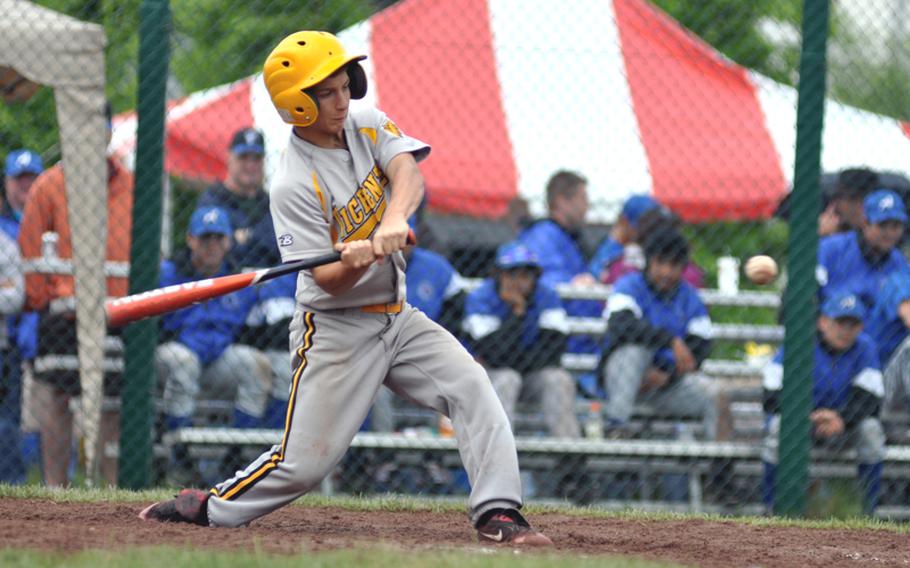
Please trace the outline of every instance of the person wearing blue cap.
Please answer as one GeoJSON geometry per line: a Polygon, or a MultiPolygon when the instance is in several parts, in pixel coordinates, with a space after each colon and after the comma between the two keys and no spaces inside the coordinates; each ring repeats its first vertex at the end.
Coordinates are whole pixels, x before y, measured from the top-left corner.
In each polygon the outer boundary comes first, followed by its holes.
{"type": "MultiPolygon", "coordinates": [[[[17,459],[21,418],[22,360],[35,358],[37,347],[38,315],[33,313],[15,313],[6,318],[6,328],[0,335],[6,339],[0,349],[0,355],[5,386],[0,411],[0,422],[9,426],[9,431],[1,437],[9,442],[11,449],[7,450],[0,447],[0,452],[10,457],[6,474],[0,471],[0,479],[11,484],[25,479],[25,465],[22,460],[17,459]]],[[[4,167],[4,198],[0,207],[0,252],[3,258],[16,258],[4,262],[4,271],[12,269],[21,273],[20,255],[16,241],[23,212],[32,184],[44,170],[41,156],[27,148],[11,151],[6,157],[4,167]]],[[[23,453],[37,454],[40,436],[37,432],[25,432],[22,439],[23,453]]],[[[15,311],[20,311],[22,302],[15,311]]]]}
{"type": "MultiPolygon", "coordinates": [[[[613,226],[609,235],[600,245],[588,265],[589,272],[600,281],[606,283],[612,283],[618,276],[610,278],[610,267],[622,260],[628,246],[635,245],[640,253],[640,248],[635,244],[639,241],[638,224],[641,217],[650,211],[662,207],[659,203],[650,196],[642,194],[629,196],[624,203],[619,216],[613,226]]],[[[639,254],[641,258],[639,269],[643,268],[644,262],[643,256],[639,254]]]]}
{"type": "Polygon", "coordinates": [[[868,317],[867,332],[877,345],[879,358],[883,368],[885,390],[883,409],[888,412],[904,413],[910,410],[910,271],[901,270],[893,273],[886,279],[868,317]]]}
{"type": "Polygon", "coordinates": [[[237,131],[231,139],[227,163],[227,171],[225,179],[208,187],[201,196],[197,205],[221,207],[228,212],[233,230],[233,247],[230,253],[231,261],[242,268],[259,268],[272,266],[281,262],[270,211],[269,198],[263,187],[264,175],[265,142],[263,134],[255,128],[247,127],[237,131]]]}
{"type": "Polygon", "coordinates": [[[820,240],[818,251],[818,265],[816,273],[819,286],[819,298],[822,302],[836,293],[845,292],[856,294],[867,309],[873,306],[886,278],[897,271],[909,269],[907,261],[896,248],[902,237],[908,219],[904,203],[897,193],[886,189],[879,189],[866,196],[863,202],[864,219],[859,230],[831,235],[820,240]]]}
{"type": "Polygon", "coordinates": [[[579,425],[574,412],[575,383],[570,374],[559,366],[561,355],[565,349],[568,326],[566,313],[556,292],[540,281],[541,267],[536,255],[523,245],[513,242],[500,247],[495,258],[495,273],[467,296],[462,327],[478,360],[483,364],[510,420],[514,424],[515,407],[521,395],[541,404],[546,424],[551,435],[564,438],[574,438],[580,435],[579,425]]]}
{"type": "MultiPolygon", "coordinates": [[[[863,493],[863,512],[871,515],[877,506],[885,451],[885,435],[879,416],[884,389],[876,344],[862,331],[867,311],[860,297],[848,292],[838,292],[828,297],[822,305],[817,321],[818,335],[813,351],[814,365],[811,372],[813,409],[809,416],[814,442],[834,451],[850,447],[855,448],[858,465],[858,476],[863,493]]],[[[774,489],[780,430],[780,400],[783,378],[783,347],[763,369],[764,410],[766,414],[766,430],[762,454],[764,464],[763,497],[769,510],[774,506],[774,489]]]]}
{"type": "MultiPolygon", "coordinates": [[[[234,403],[233,426],[238,427],[257,427],[265,409],[268,387],[272,381],[270,361],[259,350],[237,343],[237,339],[257,298],[257,289],[247,288],[242,290],[167,314],[161,318],[162,342],[156,349],[156,366],[163,393],[166,429],[171,430],[192,425],[196,397],[201,393],[213,398],[232,399],[234,403]]],[[[226,260],[231,244],[232,227],[227,212],[221,208],[204,206],[195,210],[190,219],[187,236],[187,248],[177,253],[173,260],[162,261],[160,281],[162,287],[236,273],[236,268],[226,260]]],[[[178,463],[185,458],[178,450],[173,457],[178,463]]],[[[181,469],[189,464],[175,463],[181,469]]]]}
{"type": "Polygon", "coordinates": [[[694,287],[682,280],[682,273],[689,259],[689,245],[685,238],[673,228],[665,227],[649,235],[644,244],[646,264],[644,271],[627,274],[617,281],[608,299],[604,315],[608,324],[599,372],[609,398],[604,408],[609,437],[624,437],[628,435],[627,425],[636,402],[642,402],[652,407],[656,415],[677,418],[701,418],[705,439],[712,440],[717,437],[718,409],[716,392],[703,382],[698,370],[711,351],[712,324],[706,307],[694,287]]]}
{"type": "Polygon", "coordinates": [[[0,227],[10,236],[15,239],[18,235],[18,228],[30,189],[35,180],[44,170],[41,157],[36,153],[27,149],[20,149],[9,153],[6,158],[4,171],[5,191],[5,199],[0,216],[0,227]]]}

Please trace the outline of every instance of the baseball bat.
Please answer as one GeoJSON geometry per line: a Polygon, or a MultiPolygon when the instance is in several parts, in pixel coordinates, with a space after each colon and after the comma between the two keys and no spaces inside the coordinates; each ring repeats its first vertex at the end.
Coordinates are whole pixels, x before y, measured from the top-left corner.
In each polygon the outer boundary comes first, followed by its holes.
{"type": "MultiPolygon", "coordinates": [[[[335,252],[310,259],[303,259],[269,268],[243,273],[211,278],[169,286],[110,300],[106,304],[107,323],[111,327],[117,327],[143,319],[164,314],[218,297],[291,273],[309,269],[339,261],[341,256],[339,252],[335,252]]],[[[415,244],[416,240],[412,231],[408,233],[407,244],[415,244]]]]}

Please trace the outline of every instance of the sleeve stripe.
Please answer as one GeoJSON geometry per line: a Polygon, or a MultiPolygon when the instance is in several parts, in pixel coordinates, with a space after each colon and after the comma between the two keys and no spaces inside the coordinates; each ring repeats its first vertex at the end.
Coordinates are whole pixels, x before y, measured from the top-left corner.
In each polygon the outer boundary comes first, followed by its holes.
{"type": "Polygon", "coordinates": [[[713,329],[711,321],[708,316],[698,316],[689,321],[687,328],[687,333],[709,339],[713,338],[713,329]]]}
{"type": "Polygon", "coordinates": [[[762,385],[764,389],[774,391],[781,390],[782,386],[783,368],[781,364],[773,362],[766,364],[763,370],[763,376],[762,385]]]}
{"type": "Polygon", "coordinates": [[[884,396],[883,374],[879,370],[867,367],[855,376],[853,383],[856,387],[861,388],[880,398],[884,396]]]}
{"type": "Polygon", "coordinates": [[[539,318],[539,328],[553,330],[568,335],[569,331],[569,325],[566,312],[563,308],[553,308],[542,311],[539,318]]]}
{"type": "Polygon", "coordinates": [[[501,323],[500,318],[492,315],[474,314],[468,316],[463,323],[463,329],[470,334],[473,339],[478,340],[496,331],[500,327],[501,323]]]}
{"type": "Polygon", "coordinates": [[[607,302],[606,311],[606,316],[625,310],[631,310],[637,318],[641,318],[643,313],[640,307],[632,296],[620,293],[615,293],[610,295],[607,302]]]}

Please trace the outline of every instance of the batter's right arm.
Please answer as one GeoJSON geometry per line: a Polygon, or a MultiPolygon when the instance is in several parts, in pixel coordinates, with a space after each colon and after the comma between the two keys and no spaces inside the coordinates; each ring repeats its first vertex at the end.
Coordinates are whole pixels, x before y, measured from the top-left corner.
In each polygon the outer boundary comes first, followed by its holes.
{"type": "Polygon", "coordinates": [[[341,260],[337,262],[312,269],[313,278],[317,285],[331,295],[343,294],[352,288],[360,279],[376,259],[372,242],[368,240],[358,240],[345,243],[336,243],[334,249],[341,253],[341,260]]]}

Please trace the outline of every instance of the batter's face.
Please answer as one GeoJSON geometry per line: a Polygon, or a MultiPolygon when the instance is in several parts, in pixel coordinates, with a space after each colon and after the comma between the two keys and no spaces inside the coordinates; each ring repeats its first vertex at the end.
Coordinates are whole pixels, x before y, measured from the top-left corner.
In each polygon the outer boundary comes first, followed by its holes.
{"type": "Polygon", "coordinates": [[[890,220],[879,223],[864,223],[862,229],[864,238],[875,250],[881,253],[889,252],[899,243],[904,231],[904,225],[900,221],[894,220],[890,220]]]}
{"type": "Polygon", "coordinates": [[[311,94],[318,100],[319,108],[317,119],[315,123],[307,129],[316,134],[337,138],[343,135],[344,122],[347,117],[351,100],[350,81],[346,68],[342,68],[310,90],[311,94]]]}
{"type": "Polygon", "coordinates": [[[841,351],[845,350],[851,347],[856,341],[863,328],[862,322],[858,318],[848,317],[834,319],[824,316],[819,317],[818,326],[824,340],[828,345],[836,350],[841,351]]]}

